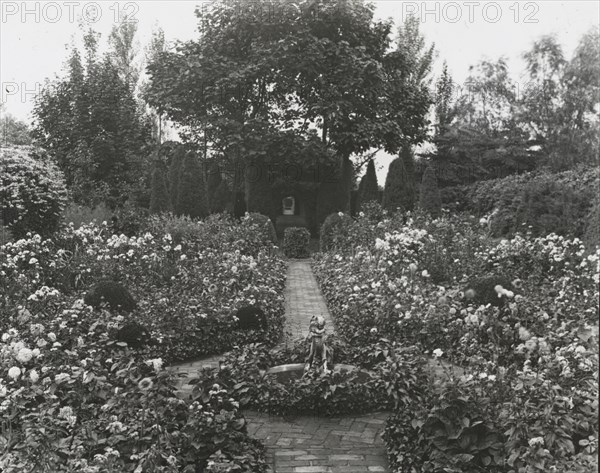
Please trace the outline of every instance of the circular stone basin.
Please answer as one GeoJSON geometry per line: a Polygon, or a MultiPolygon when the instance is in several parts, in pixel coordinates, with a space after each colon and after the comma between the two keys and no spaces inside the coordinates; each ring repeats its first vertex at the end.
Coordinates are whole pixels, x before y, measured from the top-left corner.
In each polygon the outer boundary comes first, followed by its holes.
{"type": "MultiPolygon", "coordinates": [[[[303,376],[305,364],[301,363],[294,364],[289,364],[281,365],[270,368],[265,373],[269,375],[274,375],[278,382],[284,383],[299,379],[303,376]]],[[[334,364],[333,372],[347,373],[355,370],[358,374],[358,381],[365,381],[370,377],[370,373],[353,365],[341,364],[334,364]]]]}

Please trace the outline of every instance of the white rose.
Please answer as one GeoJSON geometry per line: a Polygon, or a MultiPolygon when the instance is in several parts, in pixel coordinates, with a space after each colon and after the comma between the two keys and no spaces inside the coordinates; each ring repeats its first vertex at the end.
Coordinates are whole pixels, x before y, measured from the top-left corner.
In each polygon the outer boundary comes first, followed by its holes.
{"type": "Polygon", "coordinates": [[[441,357],[443,355],[443,351],[442,350],[438,348],[433,351],[433,355],[437,358],[441,357]]]}
{"type": "Polygon", "coordinates": [[[19,378],[21,374],[21,370],[18,367],[14,366],[10,368],[8,372],[8,376],[14,380],[18,379],[19,378]]]}
{"type": "Polygon", "coordinates": [[[16,356],[16,358],[19,362],[23,363],[27,363],[28,362],[32,359],[33,355],[32,350],[28,348],[24,348],[20,349],[16,356]]]}

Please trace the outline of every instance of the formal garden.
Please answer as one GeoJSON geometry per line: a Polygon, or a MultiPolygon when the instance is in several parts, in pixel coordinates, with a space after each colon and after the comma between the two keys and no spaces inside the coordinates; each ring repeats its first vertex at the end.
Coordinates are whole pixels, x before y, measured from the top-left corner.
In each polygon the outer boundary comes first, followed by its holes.
{"type": "Polygon", "coordinates": [[[585,33],[571,59],[564,56],[555,37],[542,37],[524,55],[533,85],[525,97],[512,96],[506,62],[481,61],[472,71],[473,93],[459,98],[446,66],[433,78],[434,47],[428,45],[414,16],[397,27],[374,17],[375,8],[361,0],[342,2],[325,0],[282,11],[267,26],[250,11],[219,2],[196,14],[202,22],[199,39],[169,46],[161,30],[154,32],[143,71],[132,64],[134,23],[120,23],[109,33],[109,53],[101,53],[99,32],[83,32],[83,48],[71,47],[62,76],[36,98],[32,126],[6,119],[0,152],[0,472],[173,473],[369,473],[590,473],[598,470],[600,223],[598,148],[598,31],[585,33]],[[390,155],[384,183],[378,181],[375,156],[382,150],[390,155]],[[177,130],[178,138],[165,139],[166,129],[177,130]]]}

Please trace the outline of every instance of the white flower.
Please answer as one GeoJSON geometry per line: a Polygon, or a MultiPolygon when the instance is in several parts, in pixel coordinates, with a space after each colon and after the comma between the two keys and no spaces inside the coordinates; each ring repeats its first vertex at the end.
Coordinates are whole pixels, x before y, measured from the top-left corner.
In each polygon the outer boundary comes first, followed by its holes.
{"type": "Polygon", "coordinates": [[[14,366],[10,368],[8,372],[8,376],[14,380],[18,379],[20,377],[21,373],[21,372],[20,368],[14,366]]]}
{"type": "Polygon", "coordinates": [[[483,373],[479,373],[479,377],[480,379],[484,379],[488,377],[488,375],[486,373],[482,372],[483,373]]]}
{"type": "Polygon", "coordinates": [[[380,250],[388,250],[389,248],[389,243],[386,241],[376,238],[375,245],[375,249],[380,250]]]}
{"type": "Polygon", "coordinates": [[[183,253],[180,257],[181,262],[182,261],[187,259],[187,256],[184,254],[183,253]]]}
{"type": "Polygon", "coordinates": [[[531,439],[528,441],[530,447],[533,447],[537,445],[543,446],[544,444],[544,438],[542,437],[535,437],[531,439]]]}
{"type": "Polygon", "coordinates": [[[409,269],[412,274],[416,273],[417,269],[418,269],[416,264],[415,263],[411,263],[409,266],[409,269]]]}
{"type": "Polygon", "coordinates": [[[39,375],[36,370],[32,370],[29,375],[30,379],[33,383],[36,383],[39,379],[39,375]]]}
{"type": "Polygon", "coordinates": [[[487,225],[488,222],[487,219],[483,218],[482,217],[479,221],[480,225],[484,226],[487,225]]]}
{"type": "Polygon", "coordinates": [[[231,270],[234,274],[237,273],[238,269],[237,266],[233,265],[235,266],[232,266],[231,270]]]}
{"type": "Polygon", "coordinates": [[[530,339],[531,338],[531,334],[528,330],[523,327],[519,327],[519,338],[524,341],[526,341],[530,339]]]}
{"type": "Polygon", "coordinates": [[[51,332],[50,331],[47,335],[50,340],[50,341],[55,342],[57,338],[55,334],[56,333],[51,332]]]}
{"type": "Polygon", "coordinates": [[[23,363],[27,363],[28,362],[32,359],[33,355],[32,350],[28,348],[24,348],[20,349],[16,356],[16,358],[19,362],[23,363]]]}
{"type": "Polygon", "coordinates": [[[2,340],[2,342],[7,342],[10,337],[11,336],[7,333],[3,333],[1,338],[2,340]]]}
{"type": "Polygon", "coordinates": [[[487,379],[491,381],[495,381],[496,379],[496,375],[495,375],[491,374],[493,375],[488,375],[487,379]]]}
{"type": "Polygon", "coordinates": [[[156,372],[159,372],[163,365],[163,361],[162,358],[157,358],[155,359],[148,360],[145,362],[149,367],[151,364],[156,372]]]}
{"type": "Polygon", "coordinates": [[[66,373],[60,373],[55,376],[55,382],[59,384],[69,379],[70,379],[70,375],[66,373]]]}
{"type": "Polygon", "coordinates": [[[440,358],[443,354],[443,352],[440,348],[433,350],[433,354],[436,358],[440,358]]]}
{"type": "Polygon", "coordinates": [[[429,277],[429,274],[427,270],[423,270],[422,272],[422,276],[426,278],[429,277]]]}
{"type": "Polygon", "coordinates": [[[33,265],[37,263],[38,263],[38,260],[36,258],[32,258],[29,260],[29,264],[33,265]]]}
{"type": "Polygon", "coordinates": [[[377,329],[376,327],[372,327],[370,330],[370,333],[373,334],[377,333],[377,329]]]}
{"type": "Polygon", "coordinates": [[[344,215],[344,213],[342,212],[338,212],[338,216],[343,217],[344,215]]]}

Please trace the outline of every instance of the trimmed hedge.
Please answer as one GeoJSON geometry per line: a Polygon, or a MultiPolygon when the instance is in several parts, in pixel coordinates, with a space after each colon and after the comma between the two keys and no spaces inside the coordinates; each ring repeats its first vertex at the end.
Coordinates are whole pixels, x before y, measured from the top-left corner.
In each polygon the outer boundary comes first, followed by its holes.
{"type": "Polygon", "coordinates": [[[247,213],[242,222],[248,225],[256,225],[258,230],[259,234],[263,236],[265,239],[277,244],[278,241],[276,231],[272,221],[268,216],[255,212],[247,213]]]}
{"type": "Polygon", "coordinates": [[[291,227],[284,230],[284,236],[283,250],[286,257],[291,258],[307,258],[309,255],[310,233],[307,228],[295,227],[291,227]]]}
{"type": "Polygon", "coordinates": [[[587,227],[593,200],[597,192],[600,181],[600,172],[596,167],[580,166],[575,169],[558,173],[552,173],[545,170],[540,172],[509,176],[505,178],[483,181],[472,185],[442,189],[443,204],[458,211],[465,211],[481,216],[492,214],[490,221],[490,229],[494,237],[511,235],[517,232],[531,231],[536,236],[554,233],[566,236],[582,237],[587,227]]]}

